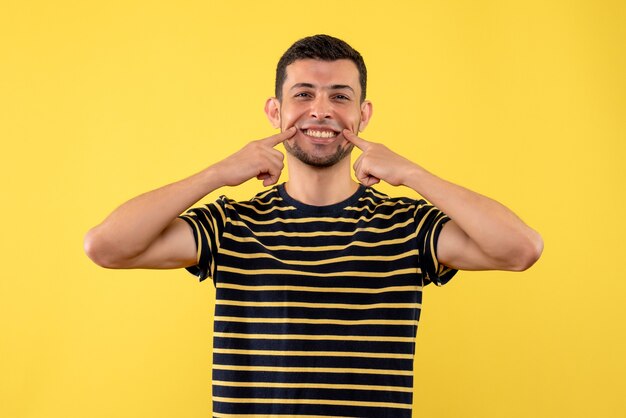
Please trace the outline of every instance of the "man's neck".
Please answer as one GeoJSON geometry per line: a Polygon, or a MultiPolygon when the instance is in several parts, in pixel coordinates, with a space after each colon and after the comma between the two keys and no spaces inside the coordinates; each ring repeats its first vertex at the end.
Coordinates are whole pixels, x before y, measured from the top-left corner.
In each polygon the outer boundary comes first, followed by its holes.
{"type": "Polygon", "coordinates": [[[292,198],[305,204],[316,206],[326,206],[341,202],[347,199],[355,193],[359,185],[351,179],[350,172],[350,159],[346,158],[331,167],[323,168],[318,168],[307,165],[287,154],[289,178],[286,184],[286,191],[292,198]]]}

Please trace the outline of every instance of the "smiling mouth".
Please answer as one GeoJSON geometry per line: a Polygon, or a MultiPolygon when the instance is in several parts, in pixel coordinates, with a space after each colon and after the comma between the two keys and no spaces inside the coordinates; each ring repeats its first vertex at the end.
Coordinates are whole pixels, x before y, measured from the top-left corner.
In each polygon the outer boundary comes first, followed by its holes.
{"type": "Polygon", "coordinates": [[[338,134],[339,133],[331,130],[325,130],[307,129],[303,129],[302,132],[306,135],[315,138],[325,138],[323,139],[333,138],[337,136],[338,134]]]}

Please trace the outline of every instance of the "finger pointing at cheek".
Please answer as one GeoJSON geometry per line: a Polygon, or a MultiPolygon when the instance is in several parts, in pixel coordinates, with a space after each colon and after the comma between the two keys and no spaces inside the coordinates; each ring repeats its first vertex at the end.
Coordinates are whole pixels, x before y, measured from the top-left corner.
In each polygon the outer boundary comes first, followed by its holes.
{"type": "Polygon", "coordinates": [[[343,132],[344,137],[351,143],[362,151],[362,153],[356,160],[353,167],[356,179],[365,186],[371,186],[380,182],[380,177],[376,174],[375,159],[372,159],[373,150],[376,144],[367,141],[359,137],[349,130],[345,129],[343,132]]]}
{"type": "Polygon", "coordinates": [[[270,137],[269,137],[265,140],[269,145],[273,147],[289,139],[295,135],[297,131],[296,127],[294,126],[284,131],[270,137]]]}
{"type": "Polygon", "coordinates": [[[347,129],[344,129],[343,132],[344,137],[350,142],[362,151],[365,151],[368,147],[369,143],[365,140],[359,137],[351,131],[347,129]]]}

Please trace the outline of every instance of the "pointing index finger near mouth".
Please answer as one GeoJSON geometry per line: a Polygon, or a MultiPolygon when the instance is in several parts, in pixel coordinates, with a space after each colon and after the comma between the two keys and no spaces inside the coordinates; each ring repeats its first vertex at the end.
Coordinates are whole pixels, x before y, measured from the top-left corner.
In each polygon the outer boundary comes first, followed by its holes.
{"type": "Polygon", "coordinates": [[[268,142],[269,142],[274,146],[275,146],[294,136],[297,131],[296,127],[294,126],[293,126],[288,129],[284,131],[272,136],[268,138],[268,142]]]}
{"type": "Polygon", "coordinates": [[[366,141],[359,137],[351,131],[348,129],[344,129],[343,132],[344,137],[351,143],[361,150],[364,150],[367,146],[367,141],[366,141]]]}

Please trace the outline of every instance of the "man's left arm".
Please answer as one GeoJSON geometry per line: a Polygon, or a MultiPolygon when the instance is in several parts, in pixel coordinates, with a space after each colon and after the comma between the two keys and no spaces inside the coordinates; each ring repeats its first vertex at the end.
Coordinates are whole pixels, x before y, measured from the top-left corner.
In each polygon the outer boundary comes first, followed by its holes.
{"type": "Polygon", "coordinates": [[[344,130],[344,136],[363,152],[353,165],[357,179],[366,186],[370,186],[382,180],[394,186],[404,185],[416,191],[451,218],[444,226],[439,237],[437,247],[437,257],[440,263],[452,268],[466,270],[501,270],[522,271],[533,265],[540,256],[543,249],[543,242],[541,236],[526,224],[510,210],[496,201],[438,177],[416,164],[390,150],[384,145],[363,140],[348,130],[344,130]]]}

